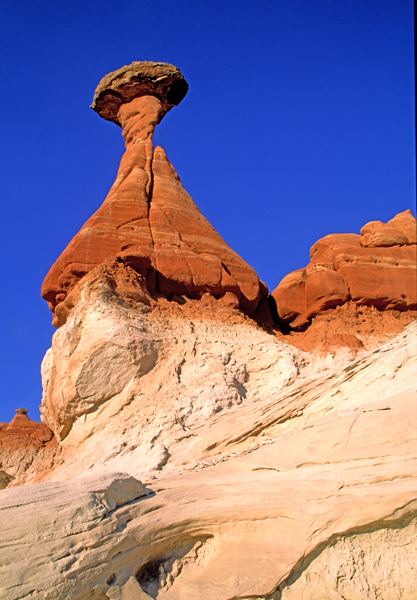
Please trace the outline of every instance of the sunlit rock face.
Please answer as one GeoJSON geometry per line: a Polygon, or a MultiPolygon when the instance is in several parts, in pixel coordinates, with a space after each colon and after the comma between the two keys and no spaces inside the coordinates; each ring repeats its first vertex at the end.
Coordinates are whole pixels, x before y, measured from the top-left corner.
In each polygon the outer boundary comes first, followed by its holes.
{"type": "MultiPolygon", "coordinates": [[[[75,419],[62,444],[60,458],[42,483],[3,490],[0,495],[1,555],[0,585],[5,597],[15,600],[31,595],[49,599],[84,599],[146,598],[230,600],[241,597],[261,599],[372,598],[414,599],[416,590],[417,494],[416,394],[414,388],[416,331],[415,324],[385,345],[351,359],[315,360],[277,344],[274,357],[265,332],[255,329],[243,316],[238,322],[202,319],[198,301],[190,301],[188,315],[172,314],[167,302],[147,339],[157,342],[157,330],[170,340],[170,348],[159,341],[157,363],[123,391],[75,419]],[[151,373],[163,368],[153,381],[151,373]],[[31,543],[31,558],[24,550],[31,543]]],[[[131,340],[138,334],[141,315],[132,316],[131,340]]],[[[104,325],[97,328],[98,334],[107,330],[111,312],[102,311],[104,325]]],[[[70,320],[55,333],[56,340],[73,325],[70,320]]]]}
{"type": "Polygon", "coordinates": [[[113,453],[116,457],[120,441],[115,432],[116,415],[134,425],[130,433],[132,449],[142,446],[142,451],[136,454],[138,469],[144,461],[151,464],[154,454],[145,450],[150,444],[169,447],[172,430],[183,431],[228,408],[244,403],[249,396],[253,399],[295,381],[305,354],[265,332],[239,310],[227,296],[217,299],[207,292],[199,301],[185,298],[175,302],[161,298],[155,300],[143,293],[140,303],[136,297],[141,291],[139,279],[128,278],[129,268],[115,261],[104,263],[84,277],[70,297],[75,305],[65,324],[58,329],[42,364],[43,394],[41,410],[43,419],[68,449],[75,445],[78,467],[84,437],[90,450],[97,453],[95,461],[102,462],[104,447],[106,456],[113,453]],[[90,444],[90,437],[100,431],[107,431],[104,445],[90,444]]]}
{"type": "Polygon", "coordinates": [[[50,270],[42,286],[42,295],[54,313],[53,324],[58,327],[64,323],[72,307],[67,298],[78,281],[94,268],[111,257],[129,260],[130,265],[143,275],[148,293],[169,297],[178,293],[195,299],[208,292],[218,299],[227,293],[235,295],[235,301],[245,313],[252,314],[268,290],[260,282],[256,274],[224,241],[203,216],[192,199],[183,188],[178,176],[160,147],[153,149],[152,138],[155,127],[171,107],[180,102],[189,87],[181,74],[173,65],[146,62],[136,63],[107,75],[100,83],[96,91],[93,107],[102,117],[122,126],[126,147],[115,182],[103,204],[75,236],[50,270]]]}
{"type": "Polygon", "coordinates": [[[34,480],[39,479],[50,471],[57,449],[57,441],[51,429],[44,423],[37,422],[30,419],[27,414],[29,410],[22,408],[17,408],[15,417],[8,423],[0,423],[0,490],[11,484],[14,480],[18,481],[29,468],[34,474],[34,480]]]}
{"type": "Polygon", "coordinates": [[[200,213],[160,148],[152,149],[152,132],[162,117],[185,96],[187,84],[173,65],[145,62],[126,66],[101,80],[92,106],[105,118],[122,126],[127,148],[118,175],[106,201],[79,232],[49,272],[42,288],[58,327],[42,364],[42,424],[31,422],[22,408],[11,423],[0,426],[0,539],[0,597],[9,600],[36,598],[47,600],[236,600],[240,597],[255,600],[417,600],[417,495],[416,330],[406,276],[401,284],[394,274],[376,298],[390,298],[388,305],[361,304],[351,290],[367,282],[359,277],[365,261],[372,277],[410,268],[402,256],[413,248],[411,215],[404,212],[387,224],[369,223],[360,235],[331,235],[314,244],[310,266],[287,277],[277,300],[279,322],[287,321],[293,329],[273,325],[274,305],[254,272],[229,248],[200,213]],[[7,454],[5,443],[26,439],[18,454],[7,454]]]}
{"type": "Polygon", "coordinates": [[[379,221],[370,222],[361,229],[361,235],[349,234],[334,234],[326,236],[314,244],[310,252],[311,263],[305,268],[291,273],[284,278],[272,293],[276,305],[279,318],[293,329],[305,328],[313,318],[327,310],[351,301],[358,306],[370,306],[382,311],[392,310],[404,312],[417,310],[416,243],[416,221],[410,210],[397,215],[386,224],[379,221]]]}

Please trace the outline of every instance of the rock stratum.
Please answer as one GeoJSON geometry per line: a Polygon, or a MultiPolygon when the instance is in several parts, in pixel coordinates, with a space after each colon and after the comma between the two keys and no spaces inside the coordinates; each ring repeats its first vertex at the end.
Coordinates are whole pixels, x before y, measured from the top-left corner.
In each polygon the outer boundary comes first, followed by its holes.
{"type": "Polygon", "coordinates": [[[311,249],[309,265],[286,276],[272,293],[280,320],[296,330],[308,326],[312,319],[326,310],[352,302],[358,306],[371,306],[379,310],[410,311],[417,311],[416,241],[416,220],[409,209],[397,215],[386,224],[379,221],[370,222],[361,229],[361,234],[331,234],[317,241],[311,249]]]}
{"type": "Polygon", "coordinates": [[[148,62],[131,64],[105,77],[98,86],[92,107],[103,117],[123,127],[127,147],[116,181],[103,205],[83,227],[49,271],[41,291],[53,312],[57,329],[42,364],[42,423],[34,423],[21,408],[10,424],[0,424],[0,538],[0,598],[7,600],[150,600],[417,600],[417,418],[416,403],[417,331],[412,266],[415,262],[415,220],[407,210],[387,223],[371,222],[359,234],[328,235],[313,246],[310,266],[286,277],[270,297],[254,271],[223,242],[184,190],[162,149],[152,147],[153,128],[185,95],[188,85],[174,66],[148,62]]]}
{"type": "MultiPolygon", "coordinates": [[[[169,319],[167,314],[159,323],[167,345],[180,346],[181,351],[159,355],[150,371],[130,381],[109,393],[105,379],[94,390],[108,399],[93,410],[84,403],[62,443],[55,465],[42,475],[43,482],[3,490],[0,495],[0,521],[2,525],[0,583],[3,598],[142,599],[147,598],[233,600],[237,598],[268,599],[414,599],[417,588],[417,485],[416,394],[413,380],[416,369],[416,326],[412,325],[388,343],[353,359],[343,355],[323,362],[270,337],[244,320],[233,324],[194,317],[169,319]]],[[[54,335],[54,354],[64,342],[64,329],[73,325],[69,322],[54,335]]],[[[144,314],[134,323],[139,342],[149,348],[138,325],[144,314]]],[[[105,315],[104,333],[112,314],[105,315]]]]}
{"type": "Polygon", "coordinates": [[[30,468],[36,471],[39,468],[44,469],[52,465],[52,459],[55,454],[57,443],[53,433],[47,425],[29,419],[27,409],[19,408],[10,423],[0,423],[0,489],[4,488],[16,478],[22,475],[30,468]]]}

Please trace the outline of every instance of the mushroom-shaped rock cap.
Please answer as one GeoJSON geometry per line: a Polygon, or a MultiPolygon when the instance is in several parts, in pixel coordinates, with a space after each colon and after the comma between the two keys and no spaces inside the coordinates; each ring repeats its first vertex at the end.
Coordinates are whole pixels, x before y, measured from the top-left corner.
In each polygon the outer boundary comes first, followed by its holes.
{"type": "Polygon", "coordinates": [[[91,106],[100,116],[119,125],[118,112],[121,105],[141,96],[150,95],[160,98],[165,114],[174,106],[178,105],[188,91],[188,84],[181,73],[175,66],[165,63],[159,63],[148,61],[136,62],[132,63],[106,75],[100,82],[96,89],[93,102],[91,106]]]}

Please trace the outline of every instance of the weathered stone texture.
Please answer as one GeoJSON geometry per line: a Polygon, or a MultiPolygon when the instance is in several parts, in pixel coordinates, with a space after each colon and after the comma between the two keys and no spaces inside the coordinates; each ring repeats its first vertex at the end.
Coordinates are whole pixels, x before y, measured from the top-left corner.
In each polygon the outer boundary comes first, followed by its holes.
{"type": "Polygon", "coordinates": [[[305,328],[310,323],[312,318],[328,309],[352,301],[359,305],[373,306],[379,310],[414,311],[417,309],[417,288],[416,221],[409,210],[399,214],[387,224],[377,221],[370,222],[361,229],[361,235],[349,234],[335,234],[326,236],[314,244],[310,252],[310,264],[305,268],[294,272],[286,276],[272,293],[276,305],[279,318],[293,329],[305,328]]]}

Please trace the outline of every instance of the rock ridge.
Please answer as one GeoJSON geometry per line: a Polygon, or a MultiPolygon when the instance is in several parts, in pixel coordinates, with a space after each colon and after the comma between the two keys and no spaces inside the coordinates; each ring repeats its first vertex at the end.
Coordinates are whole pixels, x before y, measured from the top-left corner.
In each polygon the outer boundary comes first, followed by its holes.
{"type": "Polygon", "coordinates": [[[360,235],[352,234],[330,234],[316,242],[310,250],[310,262],[307,267],[293,272],[284,277],[271,295],[275,303],[279,321],[288,325],[293,330],[306,329],[313,318],[329,309],[352,302],[358,306],[370,306],[382,311],[413,312],[417,317],[417,285],[416,268],[417,264],[416,231],[416,221],[410,210],[398,214],[386,224],[379,221],[373,221],[362,227],[360,235]]]}

